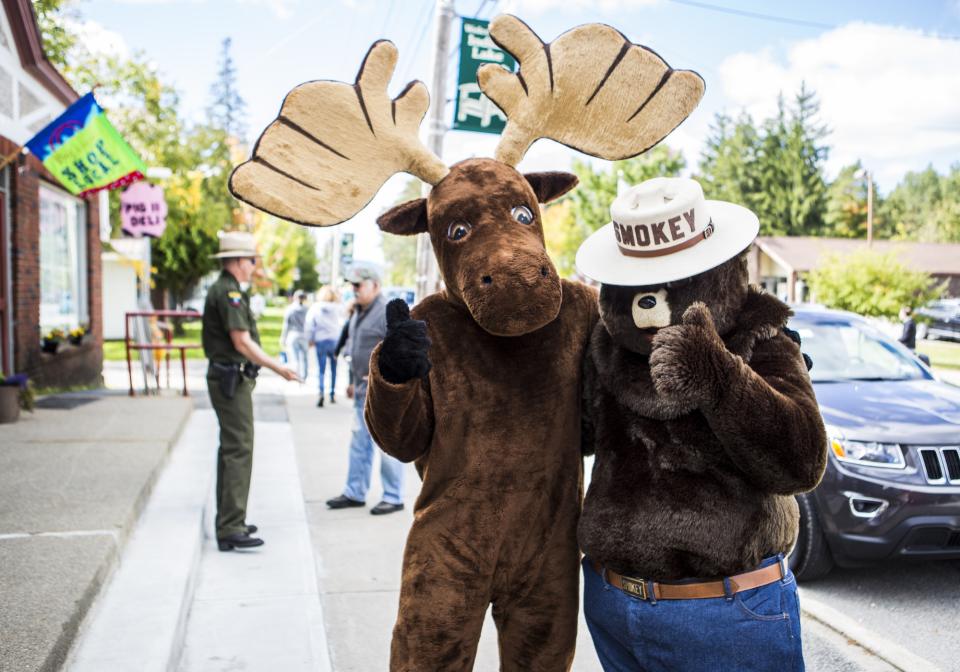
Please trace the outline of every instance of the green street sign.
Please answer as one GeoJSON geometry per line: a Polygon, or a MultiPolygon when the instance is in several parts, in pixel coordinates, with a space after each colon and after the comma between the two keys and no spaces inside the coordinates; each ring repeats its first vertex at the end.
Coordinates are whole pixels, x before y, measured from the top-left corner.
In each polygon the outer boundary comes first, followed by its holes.
{"type": "Polygon", "coordinates": [[[482,93],[477,82],[477,68],[484,63],[493,63],[503,65],[512,71],[515,67],[515,60],[495,44],[489,36],[489,21],[467,18],[463,18],[460,48],[460,61],[453,130],[460,130],[500,134],[504,129],[506,122],[506,115],[488,98],[482,93]]]}

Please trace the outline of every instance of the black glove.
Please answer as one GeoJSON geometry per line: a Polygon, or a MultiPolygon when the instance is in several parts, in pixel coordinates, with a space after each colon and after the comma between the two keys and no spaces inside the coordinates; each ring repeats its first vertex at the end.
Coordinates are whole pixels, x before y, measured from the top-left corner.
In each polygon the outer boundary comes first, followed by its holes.
{"type": "Polygon", "coordinates": [[[431,343],[427,335],[426,322],[411,319],[409,308],[403,299],[394,299],[388,303],[386,309],[387,331],[379,353],[378,365],[382,376],[386,381],[395,384],[401,384],[417,378],[425,378],[431,367],[427,352],[431,343]]]}

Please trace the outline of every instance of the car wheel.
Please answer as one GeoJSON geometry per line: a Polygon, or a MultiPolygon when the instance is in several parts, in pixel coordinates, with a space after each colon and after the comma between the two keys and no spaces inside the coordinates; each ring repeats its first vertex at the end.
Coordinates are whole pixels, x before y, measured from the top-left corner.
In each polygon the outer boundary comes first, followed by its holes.
{"type": "Polygon", "coordinates": [[[797,541],[788,558],[788,564],[798,581],[811,581],[821,578],[830,572],[834,564],[833,558],[823,533],[814,499],[811,493],[796,495],[800,513],[799,533],[797,541]]]}

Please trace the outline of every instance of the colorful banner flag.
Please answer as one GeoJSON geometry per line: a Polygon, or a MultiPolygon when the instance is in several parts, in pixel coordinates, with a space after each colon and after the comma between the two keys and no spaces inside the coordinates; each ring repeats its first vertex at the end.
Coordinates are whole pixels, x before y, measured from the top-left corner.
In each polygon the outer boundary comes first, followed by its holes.
{"type": "Polygon", "coordinates": [[[113,127],[90,92],[77,101],[25,145],[72,194],[83,196],[105,189],[112,189],[125,186],[144,177],[146,165],[113,127]]]}

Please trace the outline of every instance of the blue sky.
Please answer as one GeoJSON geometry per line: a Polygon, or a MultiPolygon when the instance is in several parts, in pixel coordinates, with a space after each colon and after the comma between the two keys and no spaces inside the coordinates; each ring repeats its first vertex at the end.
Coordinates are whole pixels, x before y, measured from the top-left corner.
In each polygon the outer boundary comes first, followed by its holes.
{"type": "MultiPolygon", "coordinates": [[[[892,188],[907,170],[923,169],[929,162],[942,171],[960,159],[960,0],[817,0],[773,3],[754,0],[705,0],[701,3],[672,0],[454,0],[459,15],[489,17],[504,10],[519,15],[547,42],[575,25],[597,21],[615,26],[633,41],[654,48],[675,68],[695,69],[706,79],[707,91],[701,106],[665,142],[683,151],[693,168],[715,113],[745,110],[759,118],[771,112],[779,90],[791,95],[803,80],[821,95],[822,119],[832,130],[828,173],[859,158],[874,172],[883,193],[892,188]],[[713,5],[747,13],[773,14],[797,23],[779,22],[710,10],[697,4],[713,5]]],[[[397,94],[409,79],[430,80],[434,0],[83,0],[77,5],[95,40],[116,49],[142,49],[181,92],[185,111],[199,119],[207,103],[223,37],[232,37],[241,94],[248,103],[251,141],[274,117],[287,90],[310,79],[352,80],[370,43],[384,37],[397,44],[401,56],[391,88],[397,94]]],[[[449,163],[472,155],[491,155],[495,137],[452,131],[446,135],[444,157],[449,163]]],[[[520,168],[565,169],[574,153],[548,141],[539,141],[520,168]]],[[[384,188],[371,210],[381,209],[403,184],[395,178],[384,188]]],[[[365,231],[372,223],[373,211],[353,225],[365,231]]],[[[449,59],[452,74],[457,60],[449,59]]]]}

